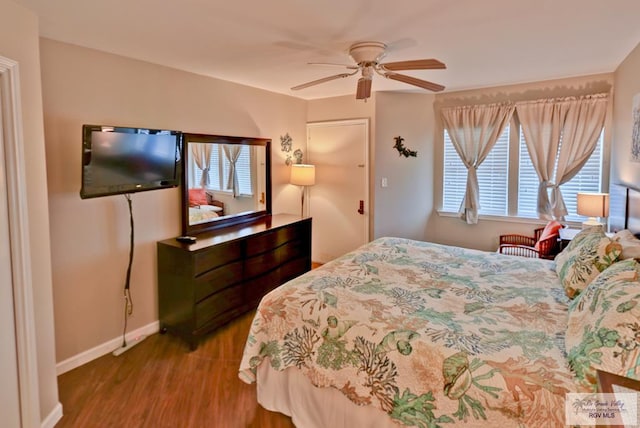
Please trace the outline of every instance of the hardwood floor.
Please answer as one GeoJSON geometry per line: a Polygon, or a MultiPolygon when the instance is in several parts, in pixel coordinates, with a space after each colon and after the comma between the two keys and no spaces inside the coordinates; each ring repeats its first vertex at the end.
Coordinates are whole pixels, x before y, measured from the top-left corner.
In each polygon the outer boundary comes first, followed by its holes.
{"type": "Polygon", "coordinates": [[[251,312],[214,332],[203,339],[196,351],[190,352],[186,344],[174,336],[154,334],[118,357],[108,354],[58,377],[59,392],[64,415],[55,428],[74,427],[210,427],[239,428],[250,427],[273,428],[290,428],[294,426],[289,417],[263,409],[256,401],[256,386],[244,384],[237,375],[246,337],[253,317],[251,312]]]}

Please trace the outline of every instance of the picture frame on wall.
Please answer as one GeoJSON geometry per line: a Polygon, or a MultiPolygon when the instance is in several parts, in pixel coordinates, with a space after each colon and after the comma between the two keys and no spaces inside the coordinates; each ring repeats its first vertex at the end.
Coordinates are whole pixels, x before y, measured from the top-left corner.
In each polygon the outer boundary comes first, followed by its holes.
{"type": "Polygon", "coordinates": [[[632,124],[631,147],[631,160],[636,162],[640,162],[640,92],[633,97],[632,108],[632,124]]]}
{"type": "MultiPolygon", "coordinates": [[[[635,379],[625,377],[601,370],[597,369],[597,390],[599,393],[614,394],[627,394],[632,393],[637,395],[640,390],[640,381],[635,379]]],[[[626,428],[637,427],[638,417],[640,413],[640,401],[636,401],[635,418],[635,424],[630,425],[607,423],[606,425],[596,424],[596,427],[619,428],[626,428]]]]}

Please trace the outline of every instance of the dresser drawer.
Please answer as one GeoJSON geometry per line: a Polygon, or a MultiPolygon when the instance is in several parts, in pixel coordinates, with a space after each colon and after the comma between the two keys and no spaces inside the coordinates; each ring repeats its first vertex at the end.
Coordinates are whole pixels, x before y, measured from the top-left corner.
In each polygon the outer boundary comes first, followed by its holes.
{"type": "Polygon", "coordinates": [[[245,290],[244,290],[246,302],[252,306],[255,307],[264,295],[275,288],[280,285],[280,280],[278,270],[273,271],[250,280],[245,283],[245,290]]]}
{"type": "Polygon", "coordinates": [[[232,242],[230,243],[213,246],[199,252],[194,255],[194,275],[198,276],[203,273],[230,262],[241,258],[241,247],[239,242],[232,242]]]}
{"type": "Polygon", "coordinates": [[[280,268],[280,281],[283,283],[288,281],[310,270],[311,262],[309,256],[305,257],[302,257],[288,261],[288,262],[283,264],[280,268]]]}
{"type": "Polygon", "coordinates": [[[242,284],[238,284],[224,289],[210,296],[196,305],[195,311],[196,329],[202,326],[212,319],[218,314],[238,308],[244,305],[243,286],[242,284]]]}
{"type": "Polygon", "coordinates": [[[289,260],[303,256],[308,254],[309,250],[308,246],[303,241],[299,240],[294,240],[288,242],[277,249],[279,263],[281,264],[286,262],[289,260]]]}
{"type": "Polygon", "coordinates": [[[216,291],[227,287],[242,280],[243,270],[243,262],[239,260],[206,272],[197,278],[195,282],[195,296],[196,302],[201,300],[216,291]]]}
{"type": "Polygon", "coordinates": [[[298,226],[290,227],[281,228],[253,237],[247,241],[246,255],[248,257],[271,250],[293,239],[295,239],[298,232],[298,226]]]}
{"type": "Polygon", "coordinates": [[[272,250],[246,259],[244,266],[244,278],[251,278],[273,269],[277,268],[280,262],[279,255],[277,250],[272,250]]]}

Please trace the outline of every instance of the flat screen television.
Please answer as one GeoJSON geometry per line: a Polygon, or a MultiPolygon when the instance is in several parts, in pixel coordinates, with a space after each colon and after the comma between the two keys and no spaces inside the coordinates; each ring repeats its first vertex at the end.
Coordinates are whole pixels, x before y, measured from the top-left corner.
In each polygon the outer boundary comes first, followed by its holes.
{"type": "Polygon", "coordinates": [[[180,182],[181,133],[177,131],[153,129],[90,125],[84,124],[83,129],[82,175],[80,195],[82,199],[174,187],[178,186],[180,182]]]}

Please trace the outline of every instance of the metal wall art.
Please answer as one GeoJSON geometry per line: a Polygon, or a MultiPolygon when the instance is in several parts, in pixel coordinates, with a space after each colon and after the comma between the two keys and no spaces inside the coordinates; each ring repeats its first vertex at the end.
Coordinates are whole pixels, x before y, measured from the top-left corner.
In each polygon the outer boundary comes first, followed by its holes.
{"type": "Polygon", "coordinates": [[[417,151],[411,150],[405,147],[403,143],[404,139],[400,136],[394,138],[395,142],[394,146],[392,147],[398,150],[400,156],[411,157],[417,157],[417,151]]]}
{"type": "Polygon", "coordinates": [[[640,93],[633,96],[632,113],[632,121],[631,150],[632,161],[640,162],[640,93]]]}
{"type": "Polygon", "coordinates": [[[303,161],[303,152],[301,149],[297,149],[291,154],[293,147],[293,140],[287,132],[284,136],[280,136],[281,146],[281,151],[287,154],[285,164],[289,166],[294,162],[294,158],[296,164],[301,164],[303,161]]]}

